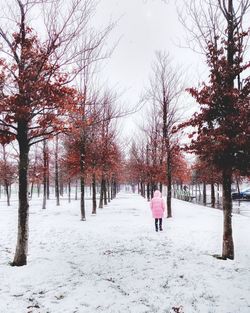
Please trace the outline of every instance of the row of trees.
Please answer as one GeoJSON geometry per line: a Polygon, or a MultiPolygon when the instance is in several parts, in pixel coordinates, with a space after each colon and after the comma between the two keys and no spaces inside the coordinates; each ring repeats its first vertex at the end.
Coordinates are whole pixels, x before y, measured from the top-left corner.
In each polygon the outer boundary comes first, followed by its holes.
{"type": "Polygon", "coordinates": [[[152,73],[149,81],[149,85],[146,89],[142,98],[142,102],[146,108],[146,112],[143,125],[141,127],[141,139],[132,145],[128,167],[132,173],[132,179],[139,183],[142,195],[145,196],[145,189],[147,192],[147,199],[153,196],[153,191],[158,187],[161,191],[163,185],[167,185],[167,216],[172,217],[171,199],[172,195],[172,186],[174,183],[183,184],[188,182],[190,174],[190,170],[180,148],[180,138],[179,134],[173,132],[181,118],[181,111],[179,106],[181,94],[183,89],[182,73],[177,71],[177,69],[173,67],[171,59],[167,53],[158,51],[155,56],[155,60],[152,66],[152,73]]]}
{"type": "MultiPolygon", "coordinates": [[[[94,29],[91,22],[97,4],[94,0],[48,1],[13,0],[9,7],[9,11],[4,10],[5,16],[1,18],[0,33],[1,46],[0,55],[0,139],[4,156],[10,144],[16,151],[15,156],[17,160],[18,194],[19,205],[18,212],[18,230],[16,250],[12,265],[21,266],[27,264],[29,209],[28,193],[32,193],[33,184],[43,184],[43,208],[45,208],[51,182],[49,173],[50,163],[53,159],[56,198],[59,206],[59,188],[60,174],[70,187],[71,179],[79,179],[81,191],[81,219],[85,221],[85,192],[86,178],[92,182],[93,196],[93,213],[96,213],[96,182],[101,181],[101,207],[106,199],[107,191],[112,189],[112,197],[116,191],[116,182],[118,178],[117,165],[120,161],[122,153],[116,142],[117,136],[114,126],[114,119],[123,115],[118,108],[115,94],[93,82],[97,71],[97,62],[107,57],[109,53],[104,49],[106,40],[114,25],[110,24],[99,31],[94,29]],[[32,22],[33,16],[39,12],[39,29],[35,32],[35,26],[32,22]],[[54,138],[53,158],[50,152],[51,146],[50,141],[54,138]],[[64,148],[60,154],[58,147],[62,144],[64,148]],[[109,183],[112,188],[106,188],[109,183]]],[[[12,181],[5,173],[11,173],[10,164],[3,156],[0,166],[5,169],[1,179],[8,195],[12,181]]]]}
{"type": "MultiPolygon", "coordinates": [[[[32,198],[35,187],[39,197],[42,190],[43,192],[43,201],[42,208],[46,209],[46,200],[51,198],[51,187],[54,186],[57,206],[60,204],[60,195],[63,196],[63,190],[67,186],[69,202],[71,198],[71,186],[73,182],[77,193],[77,186],[83,176],[84,180],[82,184],[81,196],[82,198],[81,209],[81,219],[85,221],[84,194],[85,184],[92,185],[92,190],[93,204],[92,213],[96,214],[97,203],[96,194],[96,187],[101,183],[101,194],[99,206],[102,209],[103,203],[107,205],[107,199],[112,199],[117,190],[117,183],[121,177],[120,167],[122,156],[122,152],[117,142],[118,133],[115,126],[114,118],[117,117],[113,100],[117,99],[106,93],[104,97],[100,99],[98,117],[93,118],[91,123],[84,128],[85,134],[85,153],[83,157],[80,153],[81,139],[78,128],[60,134],[56,134],[54,140],[45,140],[36,144],[31,148],[28,173],[29,197],[32,198]],[[81,174],[81,158],[83,158],[84,164],[84,172],[81,174]]],[[[10,191],[11,185],[17,181],[18,175],[18,154],[12,146],[8,146],[9,153],[6,150],[6,145],[2,145],[2,150],[1,152],[2,160],[0,164],[1,168],[1,183],[4,187],[7,198],[7,205],[10,206],[10,191]]]]}
{"type": "Polygon", "coordinates": [[[203,182],[211,182],[212,202],[214,202],[214,183],[221,183],[223,191],[223,202],[224,224],[222,255],[220,257],[224,259],[234,259],[234,248],[232,232],[232,210],[231,187],[233,176],[239,181],[239,175],[247,176],[250,172],[250,82],[249,70],[250,63],[246,58],[247,41],[249,37],[249,26],[244,22],[250,7],[250,1],[222,0],[211,0],[207,1],[193,0],[184,2],[184,9],[178,14],[188,33],[188,46],[204,54],[209,70],[209,76],[207,82],[202,83],[201,88],[189,88],[188,91],[199,105],[199,110],[189,119],[183,122],[178,114],[178,105],[180,93],[184,90],[180,72],[173,68],[166,53],[157,53],[149,88],[146,93],[144,100],[151,108],[147,115],[148,126],[144,128],[147,135],[143,148],[131,149],[131,162],[134,167],[139,164],[147,165],[137,170],[137,181],[151,183],[154,188],[165,180],[168,188],[167,201],[168,217],[171,217],[171,191],[173,182],[178,177],[174,171],[174,167],[181,171],[183,181],[185,176],[190,176],[179,148],[180,143],[184,146],[183,150],[195,154],[197,158],[193,171],[203,176],[203,182]],[[185,127],[189,133],[189,141],[183,144],[178,137],[185,127]],[[149,162],[149,152],[153,151],[151,158],[153,163],[149,162]]]}
{"type": "MultiPolygon", "coordinates": [[[[66,186],[70,192],[72,183],[77,191],[80,178],[80,152],[77,150],[79,146],[79,134],[73,133],[61,134],[56,135],[54,140],[46,140],[31,147],[28,174],[29,191],[28,194],[31,199],[34,194],[35,189],[39,198],[43,190],[43,209],[46,209],[46,199],[50,199],[51,195],[51,187],[55,188],[56,204],[60,205],[60,195],[61,197],[66,186]]],[[[88,186],[92,183],[92,178],[96,177],[98,183],[101,179],[101,175],[104,167],[106,172],[102,175],[108,177],[104,179],[105,185],[111,182],[109,175],[113,175],[112,181],[118,180],[122,173],[118,172],[119,163],[121,163],[122,153],[120,148],[117,143],[117,132],[114,124],[110,118],[103,119],[95,124],[93,122],[90,126],[86,127],[86,153],[84,159],[85,172],[84,175],[86,177],[88,186]]],[[[3,186],[7,201],[7,205],[10,206],[11,190],[11,186],[16,184],[18,180],[18,151],[11,145],[2,145],[0,153],[1,160],[0,163],[0,185],[3,186]]],[[[70,202],[71,196],[69,191],[69,200],[70,202]]]]}
{"type": "MultiPolygon", "coordinates": [[[[114,25],[109,25],[100,31],[95,31],[90,23],[96,7],[94,0],[72,0],[65,3],[61,0],[12,0],[13,5],[0,24],[0,139],[3,157],[0,164],[4,172],[13,174],[0,176],[8,196],[12,181],[15,177],[15,165],[9,163],[5,153],[10,153],[17,158],[17,172],[19,188],[18,231],[16,251],[13,264],[19,266],[26,264],[28,245],[29,186],[42,181],[43,187],[43,207],[45,208],[51,179],[49,173],[51,155],[49,151],[51,145],[50,140],[54,138],[54,146],[53,150],[55,190],[58,206],[60,201],[59,181],[62,173],[70,191],[71,179],[79,178],[81,195],[80,207],[81,219],[85,221],[85,192],[86,180],[92,184],[93,196],[93,213],[96,213],[96,184],[99,180],[101,187],[101,203],[107,196],[107,190],[116,190],[115,186],[121,166],[122,154],[118,146],[114,120],[126,113],[117,110],[116,95],[108,90],[98,87],[95,77],[97,61],[107,57],[109,53],[104,49],[106,40],[114,25]],[[37,11],[42,13],[39,19],[41,33],[34,31],[30,19],[37,11]],[[60,154],[59,145],[63,145],[64,149],[60,154]],[[11,153],[10,144],[17,153],[11,153]]],[[[199,111],[188,121],[183,122],[179,106],[183,89],[182,73],[174,68],[168,54],[164,52],[157,52],[150,79],[142,100],[148,111],[141,129],[143,134],[140,140],[133,143],[129,159],[126,164],[128,175],[127,180],[140,185],[141,193],[149,199],[156,187],[161,189],[163,184],[167,185],[167,203],[168,217],[172,217],[171,200],[173,183],[180,184],[187,182],[191,175],[180,146],[183,145],[181,130],[187,127],[193,129],[189,137],[190,141],[186,146],[185,150],[196,154],[199,163],[217,173],[218,177],[210,180],[220,179],[223,187],[224,232],[222,258],[234,258],[231,218],[232,209],[231,190],[232,174],[247,175],[250,170],[250,104],[249,94],[250,82],[248,73],[249,63],[244,61],[246,44],[249,33],[245,30],[244,19],[250,6],[249,0],[240,1],[232,0],[210,0],[205,4],[198,0],[186,1],[187,18],[180,15],[182,22],[204,52],[210,72],[208,80],[200,89],[190,88],[189,92],[200,106],[199,111]]]]}
{"type": "Polygon", "coordinates": [[[246,52],[246,44],[249,34],[248,29],[245,25],[245,18],[250,6],[250,1],[223,1],[219,0],[215,1],[210,0],[206,7],[198,7],[196,1],[187,4],[192,21],[193,31],[200,45],[204,49],[208,66],[210,71],[209,80],[200,89],[192,88],[188,90],[200,106],[200,111],[180,127],[193,126],[195,131],[191,134],[191,144],[187,146],[188,150],[196,153],[202,161],[206,161],[211,166],[216,168],[221,174],[223,193],[224,226],[222,256],[223,259],[234,259],[234,248],[232,232],[232,209],[231,188],[233,173],[238,170],[242,175],[248,175],[250,168],[250,99],[249,95],[250,89],[250,83],[247,71],[250,63],[245,60],[246,52]]]}

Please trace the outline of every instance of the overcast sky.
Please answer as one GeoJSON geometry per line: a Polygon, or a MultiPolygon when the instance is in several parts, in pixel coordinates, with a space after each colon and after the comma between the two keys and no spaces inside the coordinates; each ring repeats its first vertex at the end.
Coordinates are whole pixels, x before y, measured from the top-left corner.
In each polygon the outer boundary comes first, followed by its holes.
{"type": "MultiPolygon", "coordinates": [[[[127,104],[134,105],[138,102],[149,79],[150,71],[154,56],[156,50],[166,50],[172,58],[174,63],[180,67],[185,74],[187,83],[186,85],[190,87],[197,83],[205,67],[200,55],[196,54],[189,49],[181,48],[179,43],[185,45],[185,33],[183,27],[178,20],[178,16],[174,0],[100,0],[95,19],[98,28],[103,26],[106,27],[110,20],[117,21],[117,24],[110,36],[108,43],[111,46],[119,40],[119,42],[111,57],[102,68],[100,75],[104,81],[108,81],[110,86],[114,86],[122,95],[120,101],[127,104]]],[[[129,134],[133,126],[133,118],[129,117],[124,125],[125,133],[129,134]]],[[[10,3],[5,0],[0,0],[1,5],[4,7],[10,3]]],[[[137,116],[142,115],[138,112],[137,116]]],[[[33,19],[37,19],[34,15],[33,19]]]]}
{"type": "MultiPolygon", "coordinates": [[[[161,0],[102,0],[98,8],[97,18],[99,23],[105,24],[109,19],[118,20],[117,25],[112,33],[110,42],[114,42],[120,38],[119,43],[107,64],[102,72],[102,76],[109,80],[110,83],[122,91],[122,101],[133,104],[138,102],[144,87],[147,84],[154,55],[156,50],[165,50],[169,52],[175,64],[182,68],[187,80],[187,85],[192,86],[196,84],[204,69],[201,56],[188,49],[180,47],[179,42],[181,41],[183,47],[185,43],[185,33],[183,27],[178,20],[178,16],[174,0],[170,0],[166,3],[161,0]]],[[[133,117],[126,120],[124,127],[127,129],[126,133],[129,133],[132,125],[131,120],[137,119],[133,117]]]]}

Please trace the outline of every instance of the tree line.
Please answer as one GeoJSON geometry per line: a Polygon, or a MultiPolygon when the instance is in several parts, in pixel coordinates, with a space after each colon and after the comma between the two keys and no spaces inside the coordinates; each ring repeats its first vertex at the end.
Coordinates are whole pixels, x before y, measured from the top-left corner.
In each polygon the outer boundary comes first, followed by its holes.
{"type": "Polygon", "coordinates": [[[173,182],[179,179],[178,169],[181,173],[182,181],[189,181],[193,178],[204,183],[204,195],[206,194],[205,183],[211,183],[211,200],[213,207],[215,203],[214,183],[221,184],[223,195],[223,235],[222,254],[217,257],[224,259],[234,259],[234,248],[232,226],[232,207],[231,188],[233,180],[239,182],[242,177],[250,177],[250,82],[249,69],[250,65],[247,44],[250,35],[248,21],[249,17],[250,1],[222,0],[211,0],[207,1],[193,0],[181,2],[179,9],[179,18],[187,32],[187,45],[192,49],[202,54],[206,61],[208,72],[207,79],[196,87],[185,88],[182,80],[183,76],[179,69],[174,69],[166,52],[157,53],[148,89],[143,100],[150,108],[145,118],[148,124],[143,126],[145,135],[143,141],[138,140],[131,150],[130,163],[133,168],[138,170],[133,172],[133,179],[139,183],[143,195],[145,183],[149,198],[155,188],[161,188],[163,181],[167,186],[167,203],[168,217],[171,217],[171,197],[173,182]],[[190,119],[185,118],[185,114],[179,115],[177,110],[184,106],[179,94],[185,90],[194,98],[199,107],[190,119]],[[184,151],[196,156],[196,161],[192,169],[188,167],[183,156],[184,151]],[[179,140],[184,137],[186,142],[179,140]],[[188,134],[188,140],[183,134],[188,134]]]}
{"type": "Polygon", "coordinates": [[[60,193],[64,189],[59,184],[67,184],[69,197],[73,183],[79,183],[81,220],[86,220],[85,199],[86,185],[92,185],[92,210],[95,215],[97,206],[96,185],[100,185],[100,208],[117,193],[117,181],[124,181],[138,184],[141,194],[149,200],[156,188],[162,189],[167,184],[167,216],[172,217],[171,197],[174,185],[184,186],[197,173],[212,184],[222,183],[224,224],[223,243],[221,259],[234,259],[234,248],[232,230],[232,208],[231,189],[232,179],[250,175],[250,134],[249,63],[246,51],[249,32],[246,19],[250,6],[249,0],[210,0],[206,2],[195,0],[182,2],[183,8],[179,13],[179,17],[187,31],[188,46],[204,54],[209,72],[207,80],[200,85],[186,89],[199,106],[199,110],[187,121],[183,109],[186,99],[183,95],[185,87],[184,74],[174,64],[168,52],[156,52],[151,75],[140,102],[147,111],[140,126],[140,136],[132,141],[129,158],[125,161],[122,149],[119,145],[116,119],[127,113],[119,109],[116,92],[99,85],[96,76],[98,63],[109,56],[110,52],[106,50],[106,41],[115,24],[110,24],[98,31],[91,26],[91,19],[95,12],[96,4],[94,0],[48,1],[12,0],[14,9],[10,9],[1,20],[0,31],[1,44],[0,51],[0,105],[1,181],[10,202],[10,187],[17,176],[19,187],[18,230],[16,251],[12,265],[20,266],[27,264],[28,238],[29,193],[32,197],[34,186],[43,186],[43,206],[45,210],[53,179],[57,204],[60,205],[60,193]],[[39,20],[41,29],[35,29],[30,22],[37,9],[40,13],[39,20]],[[196,163],[192,170],[185,158],[186,151],[196,156],[196,163]]]}
{"type": "Polygon", "coordinates": [[[0,32],[1,43],[0,76],[0,142],[2,147],[1,176],[9,204],[10,188],[16,175],[18,179],[18,229],[16,250],[12,266],[21,266],[27,264],[29,211],[29,195],[32,196],[34,185],[39,189],[43,184],[43,209],[46,209],[46,201],[49,197],[51,181],[51,166],[53,166],[55,191],[58,206],[60,202],[60,185],[67,182],[69,194],[72,181],[80,181],[80,204],[81,220],[85,220],[85,190],[86,182],[92,182],[93,213],[96,213],[96,186],[99,181],[101,186],[100,208],[117,193],[118,167],[122,154],[121,148],[117,143],[117,133],[115,125],[115,119],[125,114],[119,107],[116,94],[106,86],[98,86],[96,75],[98,62],[108,57],[110,52],[105,49],[107,37],[115,25],[111,23],[99,30],[94,30],[91,20],[95,12],[96,2],[91,0],[86,1],[74,0],[65,2],[60,0],[46,1],[14,0],[1,21],[0,32]],[[32,26],[32,18],[39,12],[39,30],[32,26]]]}

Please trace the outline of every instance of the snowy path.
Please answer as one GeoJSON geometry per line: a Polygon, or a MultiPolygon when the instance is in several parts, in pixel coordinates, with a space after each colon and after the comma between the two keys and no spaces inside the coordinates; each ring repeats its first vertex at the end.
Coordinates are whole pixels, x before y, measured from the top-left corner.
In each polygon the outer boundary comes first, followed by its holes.
{"type": "Polygon", "coordinates": [[[250,230],[250,218],[236,215],[234,219],[236,254],[236,261],[218,261],[210,255],[221,252],[222,212],[173,199],[173,218],[164,220],[164,232],[155,233],[147,201],[136,194],[121,194],[102,210],[98,210],[97,216],[91,216],[88,210],[87,222],[79,221],[79,202],[63,202],[61,207],[55,207],[51,200],[47,211],[42,211],[36,203],[31,206],[29,264],[21,268],[12,268],[6,263],[13,258],[16,235],[16,208],[1,208],[0,271],[0,313],[99,313],[173,313],[172,307],[183,306],[183,313],[250,313],[250,246],[248,241],[250,230]]]}

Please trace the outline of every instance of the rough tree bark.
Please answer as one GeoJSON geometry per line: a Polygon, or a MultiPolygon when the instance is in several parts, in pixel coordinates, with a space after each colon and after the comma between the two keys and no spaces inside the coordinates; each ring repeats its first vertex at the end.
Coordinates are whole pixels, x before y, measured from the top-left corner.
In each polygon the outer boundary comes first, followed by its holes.
{"type": "Polygon", "coordinates": [[[28,236],[29,232],[28,230],[29,214],[28,191],[28,167],[29,161],[28,157],[29,151],[29,146],[27,132],[27,122],[22,121],[18,122],[17,133],[17,139],[19,146],[19,187],[18,196],[19,200],[18,219],[18,227],[17,242],[15,254],[14,259],[12,263],[13,266],[22,266],[27,264],[28,242],[28,236]]]}
{"type": "Polygon", "coordinates": [[[83,142],[81,142],[80,147],[80,186],[80,203],[81,219],[82,221],[86,221],[85,204],[85,143],[83,142]]]}
{"type": "Polygon", "coordinates": [[[104,179],[103,184],[103,197],[104,205],[107,205],[108,204],[107,199],[107,179],[104,179]]]}
{"type": "Polygon", "coordinates": [[[96,196],[96,177],[95,172],[93,172],[92,177],[92,214],[96,214],[97,205],[96,196]]]}
{"type": "Polygon", "coordinates": [[[206,188],[206,184],[207,183],[203,182],[203,204],[206,205],[207,201],[206,202],[207,195],[206,188]]]}
{"type": "Polygon", "coordinates": [[[224,169],[222,174],[223,194],[223,214],[224,218],[223,237],[222,258],[227,259],[234,259],[234,248],[232,230],[232,208],[231,191],[232,173],[231,169],[224,169]]]}
{"type": "Polygon", "coordinates": [[[112,201],[111,200],[110,187],[110,182],[111,181],[107,180],[107,192],[108,202],[112,201]]]}
{"type": "Polygon", "coordinates": [[[46,209],[47,191],[47,147],[46,140],[44,140],[43,143],[43,200],[42,209],[46,209]]]}
{"type": "Polygon", "coordinates": [[[103,208],[104,197],[104,193],[105,183],[104,178],[102,175],[101,184],[100,195],[99,204],[99,208],[103,208]]]}
{"type": "Polygon", "coordinates": [[[59,182],[59,176],[58,159],[59,146],[58,143],[59,139],[57,134],[56,136],[55,149],[55,191],[56,201],[56,205],[59,206],[60,204],[60,199],[59,182]]]}
{"type": "Polygon", "coordinates": [[[171,218],[172,216],[172,208],[171,204],[172,192],[172,175],[171,158],[171,154],[170,149],[169,149],[167,157],[167,218],[171,218]]]}
{"type": "Polygon", "coordinates": [[[215,190],[214,183],[211,183],[211,207],[215,208],[213,207],[215,207],[215,190]]]}
{"type": "Polygon", "coordinates": [[[78,181],[76,178],[75,185],[75,200],[79,199],[78,198],[77,192],[78,186],[78,181]]]}
{"type": "MultiPolygon", "coordinates": [[[[6,177],[4,179],[4,188],[6,193],[7,201],[7,206],[10,206],[10,186],[6,177]]],[[[6,154],[5,145],[3,145],[3,159],[5,166],[5,173],[7,169],[7,159],[6,154]]]]}
{"type": "Polygon", "coordinates": [[[71,200],[71,181],[69,177],[68,184],[68,201],[70,204],[71,200]]]}

